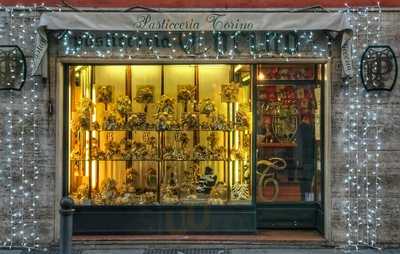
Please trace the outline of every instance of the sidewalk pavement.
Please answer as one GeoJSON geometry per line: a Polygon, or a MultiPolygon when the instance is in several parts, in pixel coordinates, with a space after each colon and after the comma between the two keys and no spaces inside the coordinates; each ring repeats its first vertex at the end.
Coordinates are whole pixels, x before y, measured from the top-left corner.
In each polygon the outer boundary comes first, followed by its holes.
{"type": "MultiPolygon", "coordinates": [[[[245,247],[235,248],[231,246],[226,246],[226,248],[213,248],[213,246],[197,248],[191,248],[186,246],[181,248],[177,247],[171,248],[166,247],[164,248],[135,248],[113,249],[108,248],[106,249],[95,249],[97,248],[90,249],[74,250],[74,254],[400,254],[400,249],[388,249],[380,251],[371,249],[363,249],[358,251],[346,251],[342,249],[314,248],[306,249],[308,248],[297,248],[293,247],[289,248],[285,248],[281,247],[277,248],[270,247],[256,248],[250,246],[247,248],[245,247]]],[[[59,254],[54,249],[46,252],[40,251],[33,251],[29,252],[26,250],[18,250],[0,249],[0,254],[59,254]]]]}

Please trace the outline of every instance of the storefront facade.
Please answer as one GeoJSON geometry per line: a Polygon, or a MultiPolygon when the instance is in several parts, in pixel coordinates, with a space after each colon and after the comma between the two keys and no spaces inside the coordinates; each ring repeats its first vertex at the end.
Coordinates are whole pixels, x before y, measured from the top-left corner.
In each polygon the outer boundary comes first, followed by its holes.
{"type": "MultiPolygon", "coordinates": [[[[49,242],[58,239],[58,200],[69,195],[75,202],[74,234],[166,234],[170,233],[251,234],[263,229],[303,229],[318,230],[330,243],[339,244],[346,241],[346,226],[343,216],[345,192],[343,181],[346,177],[341,130],[345,124],[343,114],[345,110],[343,79],[356,74],[358,69],[352,66],[350,42],[354,31],[345,13],[286,12],[236,11],[179,10],[154,13],[143,11],[126,13],[94,12],[83,13],[67,12],[41,13],[33,60],[32,71],[48,79],[49,91],[42,90],[42,97],[55,110],[45,118],[49,124],[46,154],[51,161],[43,162],[48,171],[47,199],[42,213],[47,215],[45,241],[49,242]]],[[[383,227],[382,243],[395,243],[399,237],[383,227]]],[[[392,19],[399,15],[395,12],[386,15],[392,19]]]]}
{"type": "MultiPolygon", "coordinates": [[[[64,17],[74,24],[75,18],[67,14],[50,14],[42,16],[41,25],[48,29],[49,51],[58,52],[53,55],[58,70],[52,70],[59,78],[59,112],[63,112],[59,126],[63,128],[62,142],[58,146],[62,153],[62,194],[71,196],[77,204],[73,230],[78,234],[97,233],[252,233],[265,228],[304,228],[318,230],[323,234],[324,218],[324,171],[321,165],[327,165],[324,122],[329,123],[330,115],[324,102],[329,100],[330,78],[327,74],[331,64],[327,54],[329,40],[323,30],[294,32],[292,28],[280,28],[281,32],[257,30],[255,23],[242,17],[251,17],[250,13],[236,15],[232,13],[189,13],[190,21],[178,19],[182,13],[150,14],[129,14],[133,20],[144,21],[137,32],[76,31],[73,26],[62,32],[51,25],[57,20],[62,25],[64,17]],[[207,20],[211,26],[233,26],[223,20],[237,20],[234,28],[221,31],[197,31],[204,25],[195,20],[207,20]],[[192,25],[192,31],[175,31],[169,27],[192,25]],[[312,48],[309,41],[317,36],[320,46],[312,48]],[[239,25],[243,30],[232,31],[239,25]]],[[[343,15],[333,15],[331,23],[345,24],[343,15]]],[[[341,33],[349,27],[339,25],[336,30],[341,33]]],[[[263,14],[259,18],[269,19],[269,15],[263,14]]],[[[322,15],[308,14],[314,18],[322,15]]],[[[342,42],[342,35],[336,38],[342,42]]]]}

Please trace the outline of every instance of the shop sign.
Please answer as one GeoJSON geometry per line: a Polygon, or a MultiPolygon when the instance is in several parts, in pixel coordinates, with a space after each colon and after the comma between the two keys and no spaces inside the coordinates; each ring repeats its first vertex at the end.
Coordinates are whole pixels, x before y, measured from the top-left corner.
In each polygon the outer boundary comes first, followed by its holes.
{"type": "Polygon", "coordinates": [[[199,31],[201,27],[209,26],[211,30],[216,31],[245,31],[253,30],[255,26],[252,20],[248,19],[250,18],[244,19],[240,17],[233,18],[226,18],[226,14],[218,14],[217,13],[213,14],[205,15],[204,19],[185,18],[181,19],[173,19],[169,17],[161,16],[157,15],[157,17],[151,14],[137,15],[134,20],[132,24],[134,30],[149,31],[199,31]],[[201,24],[204,22],[206,24],[201,24]]]}
{"type": "MultiPolygon", "coordinates": [[[[164,55],[168,55],[173,51],[175,56],[183,55],[205,56],[224,56],[257,55],[261,54],[266,55],[293,55],[300,52],[306,52],[306,48],[313,44],[313,49],[318,48],[316,44],[313,32],[296,32],[292,31],[278,32],[259,31],[259,32],[160,32],[122,32],[112,33],[67,31],[60,36],[63,53],[67,55],[93,51],[104,51],[117,52],[121,51],[145,55],[150,52],[152,53],[157,52],[160,56],[164,55]]],[[[323,41],[319,41],[318,44],[323,46],[323,41]]],[[[327,52],[325,48],[322,52],[327,52]]]]}
{"type": "Polygon", "coordinates": [[[394,52],[390,46],[379,46],[375,45],[367,47],[367,48],[363,54],[361,60],[361,76],[362,82],[364,86],[367,91],[380,90],[386,90],[391,91],[395,85],[398,73],[398,67],[396,57],[394,52]]]}
{"type": "Polygon", "coordinates": [[[0,45],[0,90],[17,90],[17,91],[21,90],[24,84],[26,77],[26,62],[25,57],[21,49],[16,45],[0,45]]]}
{"type": "Polygon", "coordinates": [[[341,45],[343,53],[342,58],[344,69],[344,76],[352,77],[351,46],[351,26],[345,13],[337,13],[257,12],[208,12],[198,11],[192,12],[122,13],[118,12],[56,12],[46,13],[41,16],[37,32],[32,73],[47,77],[47,68],[41,67],[47,64],[47,56],[48,40],[46,31],[87,31],[95,34],[88,36],[89,40],[76,38],[69,41],[68,36],[63,38],[64,55],[108,57],[124,57],[149,56],[158,58],[165,56],[171,58],[189,56],[193,57],[200,56],[205,58],[214,57],[218,58],[251,57],[255,58],[275,56],[288,57],[300,52],[312,52],[311,56],[326,57],[326,40],[318,38],[301,46],[301,41],[308,38],[302,34],[315,32],[322,33],[328,31],[343,32],[341,45]],[[112,38],[100,37],[96,33],[103,33],[108,31],[119,35],[108,35],[112,38]],[[128,35],[130,33],[158,35],[153,38],[145,36],[137,37],[128,35]],[[122,34],[128,34],[124,39],[116,38],[122,34]],[[317,50],[320,45],[325,45],[321,51],[317,50]],[[165,36],[165,34],[178,34],[178,36],[165,36]],[[117,54],[113,53],[114,48],[118,50],[117,54]],[[202,38],[201,33],[208,34],[202,38]],[[122,45],[115,48],[116,43],[122,45]],[[96,52],[93,56],[89,51],[96,52]]]}

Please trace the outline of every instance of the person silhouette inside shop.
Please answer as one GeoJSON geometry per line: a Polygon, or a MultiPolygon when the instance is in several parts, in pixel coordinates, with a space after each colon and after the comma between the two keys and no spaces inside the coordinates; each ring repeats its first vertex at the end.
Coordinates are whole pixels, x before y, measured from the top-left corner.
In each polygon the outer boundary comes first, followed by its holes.
{"type": "Polygon", "coordinates": [[[315,144],[314,127],[312,123],[312,116],[309,114],[303,114],[301,117],[301,121],[297,129],[296,136],[296,140],[297,146],[295,150],[295,156],[298,175],[298,179],[300,184],[300,188],[302,200],[309,201],[313,201],[312,182],[315,171],[315,144]]]}

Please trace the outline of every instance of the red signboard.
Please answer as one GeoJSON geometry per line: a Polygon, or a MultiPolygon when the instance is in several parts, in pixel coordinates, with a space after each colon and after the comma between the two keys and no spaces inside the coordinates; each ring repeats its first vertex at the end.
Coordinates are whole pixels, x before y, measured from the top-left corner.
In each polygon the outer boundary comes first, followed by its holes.
{"type": "MultiPolygon", "coordinates": [[[[73,0],[64,1],[74,7],[110,8],[126,8],[138,6],[150,8],[231,8],[301,8],[319,5],[320,6],[328,8],[337,7],[344,7],[346,3],[351,6],[373,6],[377,5],[377,1],[373,0],[351,0],[347,1],[339,0],[303,0],[299,1],[287,0],[206,0],[202,1],[196,0],[126,0],[104,0],[100,1],[96,0],[87,0],[85,1],[73,0]]],[[[4,6],[13,6],[17,4],[28,5],[39,4],[43,2],[46,6],[66,6],[62,4],[63,0],[49,0],[45,1],[35,0],[0,0],[0,3],[4,6]]],[[[383,7],[396,7],[400,6],[400,0],[381,0],[379,4],[383,7]]]]}

